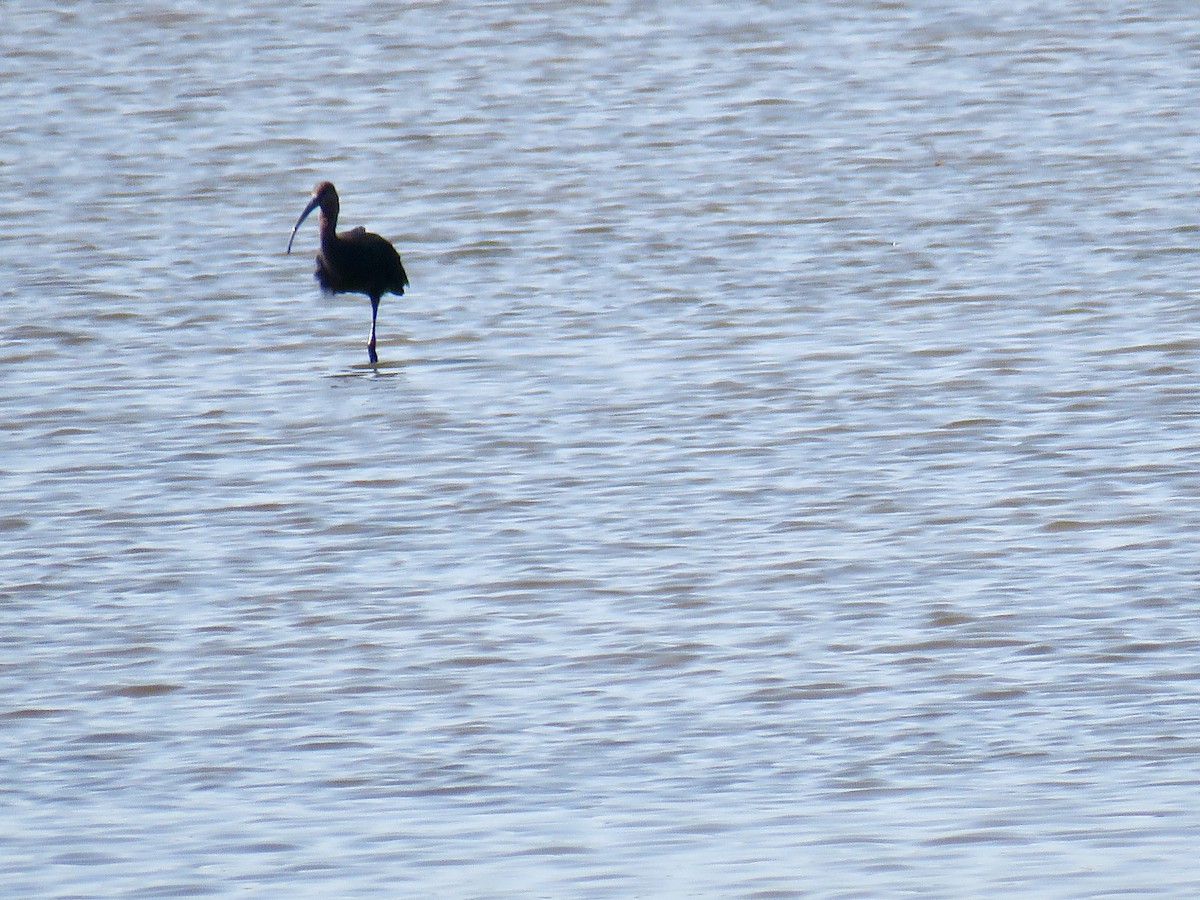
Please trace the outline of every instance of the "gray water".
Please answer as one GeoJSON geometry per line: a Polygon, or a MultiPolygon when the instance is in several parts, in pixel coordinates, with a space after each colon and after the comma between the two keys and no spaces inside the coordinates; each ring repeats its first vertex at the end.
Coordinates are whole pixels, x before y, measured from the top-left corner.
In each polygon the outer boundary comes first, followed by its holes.
{"type": "Polygon", "coordinates": [[[0,182],[6,226],[0,249],[0,891],[6,896],[518,897],[1087,896],[1135,891],[1190,897],[1200,891],[1200,659],[1198,226],[1200,22],[1191,3],[892,2],[398,4],[318,2],[7,4],[4,8],[0,182]],[[314,181],[338,184],[345,228],[364,224],[397,243],[413,286],[381,304],[378,367],[366,365],[366,298],[323,298],[312,280],[313,219],[282,253],[314,181]]]}

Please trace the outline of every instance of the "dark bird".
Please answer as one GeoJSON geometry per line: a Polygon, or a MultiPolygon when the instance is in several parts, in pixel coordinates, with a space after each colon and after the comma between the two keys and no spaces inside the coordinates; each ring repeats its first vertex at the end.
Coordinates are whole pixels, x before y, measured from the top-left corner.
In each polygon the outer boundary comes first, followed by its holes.
{"type": "Polygon", "coordinates": [[[326,294],[361,293],[370,297],[372,308],[372,323],[367,347],[371,364],[376,362],[376,319],[380,298],[387,292],[403,295],[408,279],[399,255],[390,242],[378,235],[367,231],[361,226],[339,234],[336,229],[340,206],[337,191],[332,182],[322,181],[314,187],[312,197],[297,221],[288,244],[287,253],[291,250],[293,240],[300,226],[315,208],[320,208],[319,222],[320,250],[316,258],[315,277],[326,294]]]}

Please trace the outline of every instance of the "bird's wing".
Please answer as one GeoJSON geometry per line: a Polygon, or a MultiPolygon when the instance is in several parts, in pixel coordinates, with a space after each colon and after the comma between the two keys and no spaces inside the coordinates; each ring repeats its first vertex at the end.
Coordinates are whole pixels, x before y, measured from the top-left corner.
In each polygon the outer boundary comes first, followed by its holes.
{"type": "Polygon", "coordinates": [[[388,241],[377,234],[367,231],[361,226],[339,235],[338,252],[343,266],[349,271],[360,273],[370,273],[366,277],[373,283],[384,285],[394,293],[401,294],[408,281],[399,255],[388,241]]]}

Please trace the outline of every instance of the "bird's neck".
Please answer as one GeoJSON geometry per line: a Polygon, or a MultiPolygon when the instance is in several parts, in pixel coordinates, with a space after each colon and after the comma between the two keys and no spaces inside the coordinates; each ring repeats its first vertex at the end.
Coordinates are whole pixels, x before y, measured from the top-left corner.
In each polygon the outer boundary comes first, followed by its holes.
{"type": "Polygon", "coordinates": [[[336,216],[327,216],[322,212],[319,218],[319,233],[321,242],[323,246],[336,241],[336,216]]]}

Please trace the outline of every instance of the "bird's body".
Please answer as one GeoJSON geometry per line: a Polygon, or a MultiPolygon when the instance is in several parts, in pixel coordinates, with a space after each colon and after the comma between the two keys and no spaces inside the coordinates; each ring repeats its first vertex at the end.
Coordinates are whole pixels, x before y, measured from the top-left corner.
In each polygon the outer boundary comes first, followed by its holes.
{"type": "MultiPolygon", "coordinates": [[[[321,182],[314,188],[312,197],[293,229],[292,238],[312,210],[319,207],[320,251],[317,256],[316,280],[327,294],[362,293],[370,298],[372,305],[372,323],[368,346],[369,359],[373,363],[378,361],[375,346],[375,325],[380,298],[387,292],[403,295],[408,280],[400,256],[387,240],[360,227],[338,234],[335,229],[340,208],[337,190],[331,182],[321,182]]],[[[289,239],[288,253],[292,247],[289,239]]]]}

